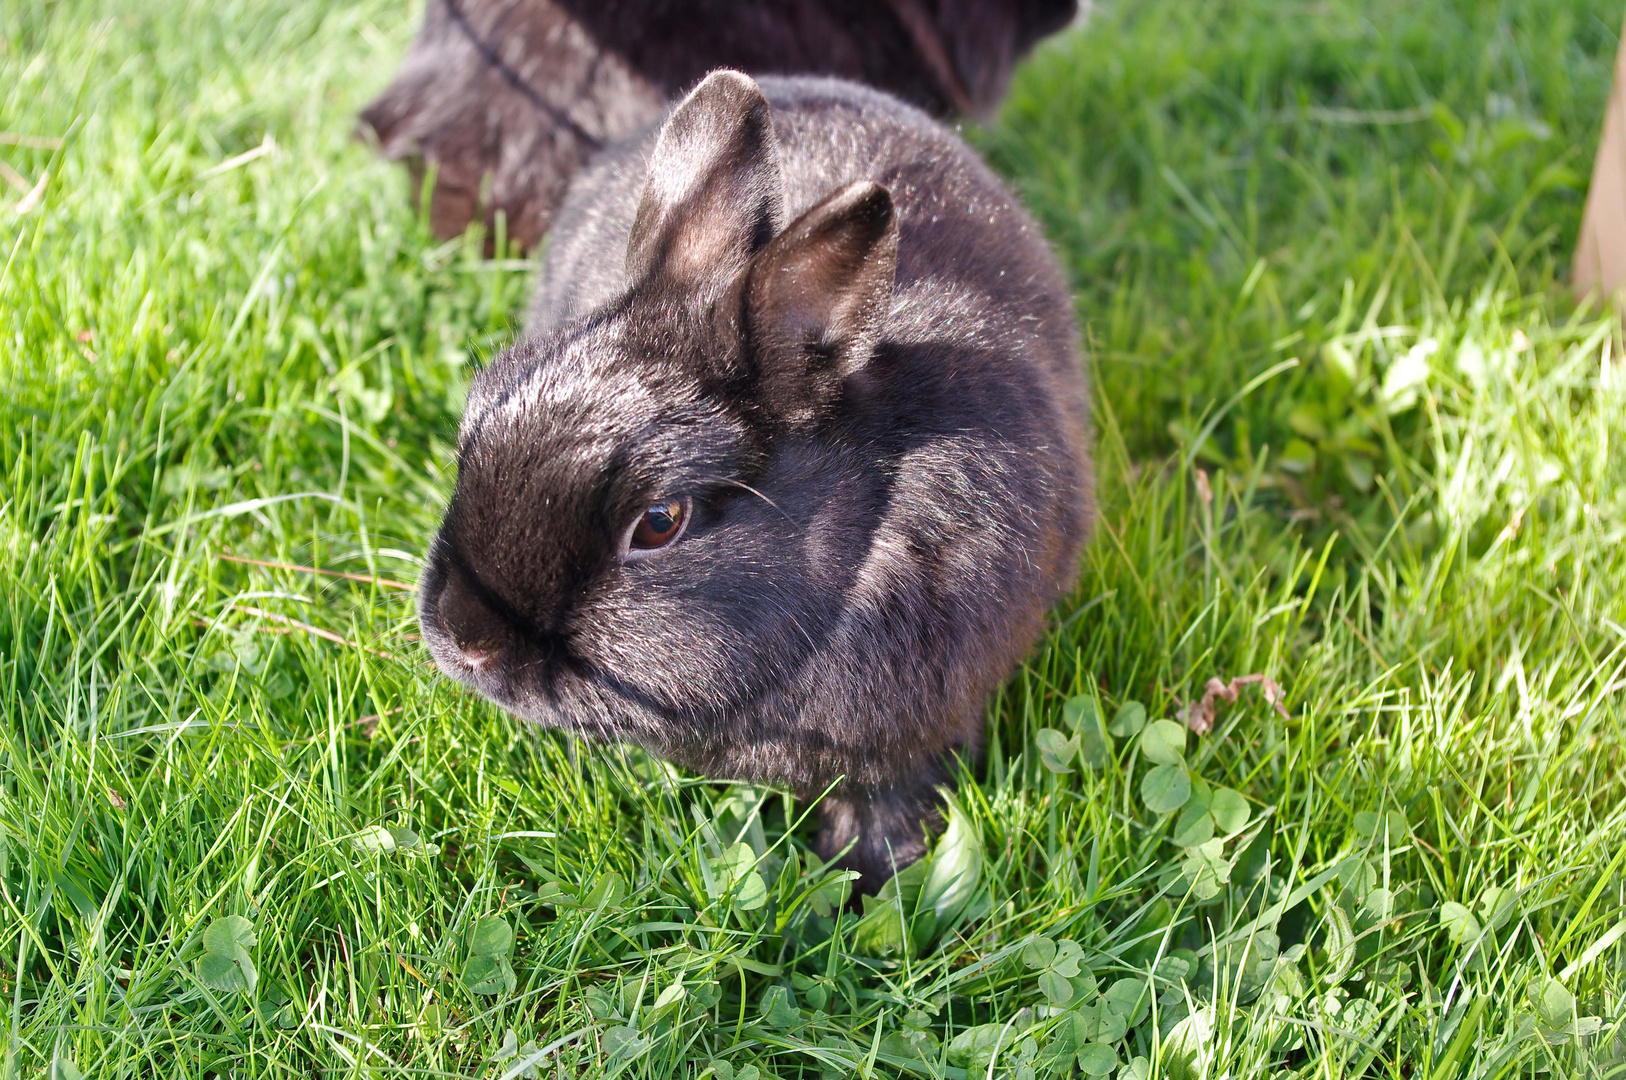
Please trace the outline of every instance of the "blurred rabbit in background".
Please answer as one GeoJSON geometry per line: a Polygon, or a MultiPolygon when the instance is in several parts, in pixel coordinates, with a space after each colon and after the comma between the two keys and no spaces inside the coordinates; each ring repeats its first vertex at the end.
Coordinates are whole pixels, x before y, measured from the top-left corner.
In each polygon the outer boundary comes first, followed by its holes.
{"type": "Polygon", "coordinates": [[[424,25],[394,80],[360,116],[386,156],[408,161],[419,189],[428,168],[435,172],[428,216],[438,236],[454,237],[478,217],[491,228],[502,211],[507,237],[530,249],[544,236],[572,177],[598,149],[659,120],[669,101],[716,67],[731,67],[754,74],[819,74],[843,77],[888,91],[938,117],[986,115],[999,105],[1014,65],[1041,39],[1077,17],[1079,0],[474,0],[429,0],[424,25]]]}

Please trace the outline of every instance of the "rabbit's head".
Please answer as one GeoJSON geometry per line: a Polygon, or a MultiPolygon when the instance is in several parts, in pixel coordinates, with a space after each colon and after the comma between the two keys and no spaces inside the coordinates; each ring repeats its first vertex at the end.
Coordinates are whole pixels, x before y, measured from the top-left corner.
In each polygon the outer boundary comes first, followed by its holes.
{"type": "Polygon", "coordinates": [[[787,226],[782,222],[783,184],[769,106],[752,79],[726,71],[712,74],[675,108],[656,139],[625,255],[627,289],[615,300],[506,351],[475,377],[459,433],[457,483],[421,582],[419,611],[424,640],[443,671],[529,720],[668,750],[699,744],[803,666],[826,639],[853,554],[862,483],[813,436],[836,414],[874,351],[890,303],[898,233],[888,190],[867,181],[838,189],[787,226]]]}

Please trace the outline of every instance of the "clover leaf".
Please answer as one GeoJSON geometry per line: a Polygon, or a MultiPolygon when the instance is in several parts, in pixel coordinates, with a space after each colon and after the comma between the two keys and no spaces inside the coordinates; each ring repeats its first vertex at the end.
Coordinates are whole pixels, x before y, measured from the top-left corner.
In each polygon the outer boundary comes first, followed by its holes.
{"type": "Polygon", "coordinates": [[[642,1034],[635,1028],[623,1025],[608,1028],[604,1033],[601,1042],[605,1056],[612,1061],[629,1061],[641,1055],[649,1049],[652,1044],[650,1039],[642,1034]]]}
{"type": "Polygon", "coordinates": [[[1142,780],[1141,789],[1142,800],[1153,813],[1160,814],[1171,813],[1185,805],[1191,794],[1191,784],[1189,775],[1182,764],[1161,764],[1150,770],[1142,780]]]}
{"type": "Polygon", "coordinates": [[[1078,754],[1080,743],[1079,736],[1068,740],[1061,731],[1051,728],[1042,728],[1035,734],[1035,741],[1039,750],[1041,763],[1049,771],[1058,774],[1068,774],[1074,771],[1070,764],[1078,754]]]}
{"type": "Polygon", "coordinates": [[[1222,855],[1222,841],[1211,840],[1203,844],[1188,849],[1180,867],[1181,873],[1190,883],[1193,896],[1200,901],[1211,899],[1219,895],[1224,885],[1229,882],[1232,866],[1222,855]]]}
{"type": "Polygon", "coordinates": [[[1210,803],[1209,811],[1220,834],[1233,834],[1243,828],[1251,817],[1251,810],[1245,798],[1238,792],[1228,788],[1219,788],[1214,790],[1210,803]]]}
{"type": "Polygon", "coordinates": [[[1039,988],[1052,1006],[1065,1007],[1081,996],[1093,993],[1095,988],[1094,976],[1083,968],[1084,952],[1077,942],[1064,938],[1058,942],[1042,935],[1032,935],[1024,943],[1022,954],[1023,962],[1029,969],[1039,971],[1039,988]]]}
{"type": "Polygon", "coordinates": [[[1053,1006],[1064,1006],[1072,999],[1074,992],[1070,981],[1064,976],[1054,969],[1048,969],[1040,974],[1038,982],[1041,991],[1053,1006]]]}
{"type": "Polygon", "coordinates": [[[1077,1050],[1077,1059],[1081,1070],[1088,1076],[1105,1076],[1119,1065],[1119,1059],[1116,1051],[1110,1046],[1100,1042],[1089,1042],[1077,1050]]]}
{"type": "MultiPolygon", "coordinates": [[[[1180,808],[1181,812],[1170,838],[1177,846],[1189,848],[1205,844],[1217,834],[1231,835],[1245,826],[1252,813],[1244,797],[1230,788],[1211,789],[1200,777],[1190,777],[1190,795],[1180,808]]],[[[1176,785],[1165,797],[1160,791],[1156,793],[1158,799],[1171,801],[1178,789],[1174,776],[1166,773],[1167,781],[1176,785]]],[[[1159,801],[1146,797],[1143,782],[1143,796],[1150,807],[1166,805],[1166,801],[1159,801]]],[[[1171,770],[1175,766],[1160,766],[1171,770]]]]}
{"type": "Polygon", "coordinates": [[[211,920],[202,937],[203,954],[197,960],[197,972],[199,979],[216,991],[231,993],[253,993],[257,983],[257,973],[249,951],[257,944],[252,922],[242,916],[229,915],[211,920]]]}
{"type": "Polygon", "coordinates": [[[1357,834],[1363,837],[1375,837],[1381,840],[1386,830],[1389,844],[1399,844],[1408,834],[1408,826],[1405,816],[1395,809],[1381,815],[1372,811],[1358,811],[1353,818],[1353,826],[1357,834]]]}
{"type": "Polygon", "coordinates": [[[1452,942],[1459,945],[1471,943],[1479,938],[1481,931],[1480,924],[1468,907],[1456,902],[1447,901],[1440,907],[1440,922],[1452,942]]]}
{"type": "Polygon", "coordinates": [[[506,956],[512,946],[514,938],[512,930],[506,920],[500,917],[486,917],[478,920],[471,935],[470,952],[475,955],[494,956],[506,956]]]}
{"type": "Polygon", "coordinates": [[[1490,884],[1481,892],[1478,904],[1481,914],[1481,921],[1487,929],[1496,930],[1505,925],[1517,911],[1518,895],[1516,889],[1490,884]]]}
{"type": "Polygon", "coordinates": [[[614,871],[606,871],[597,877],[592,888],[581,901],[582,907],[592,910],[614,910],[625,896],[625,885],[620,875],[614,871]]]}
{"type": "Polygon", "coordinates": [[[61,1057],[54,1057],[50,1065],[46,1080],[84,1080],[82,1072],[78,1068],[75,1062],[70,1059],[61,1057]]]}
{"type": "Polygon", "coordinates": [[[959,1033],[950,1043],[947,1049],[947,1057],[950,1064],[964,1068],[967,1076],[980,1073],[988,1068],[1000,1046],[1004,1045],[1009,1035],[1004,1024],[992,1023],[969,1028],[959,1033]]]}
{"type": "Polygon", "coordinates": [[[1086,696],[1077,696],[1065,703],[1063,710],[1063,720],[1075,733],[1078,760],[1084,767],[1093,771],[1101,769],[1110,758],[1113,748],[1112,738],[1103,729],[1099,710],[1094,699],[1086,696]]]}
{"type": "Polygon", "coordinates": [[[1093,725],[1081,729],[1077,737],[1079,741],[1078,759],[1085,768],[1096,771],[1104,767],[1111,757],[1113,746],[1110,737],[1102,733],[1098,725],[1093,725]]]}
{"type": "Polygon", "coordinates": [[[477,921],[470,936],[469,956],[464,968],[463,983],[473,994],[492,995],[511,991],[517,986],[517,979],[509,958],[514,939],[513,932],[507,921],[499,916],[486,916],[477,921]]]}
{"type": "Polygon", "coordinates": [[[1183,765],[1186,740],[1186,729],[1176,722],[1168,720],[1157,720],[1148,725],[1141,733],[1141,751],[1143,756],[1155,764],[1168,766],[1183,765]]]}
{"type": "Polygon", "coordinates": [[[1118,979],[1103,992],[1103,1009],[1124,1018],[1128,1026],[1139,1025],[1150,1010],[1151,1000],[1150,986],[1145,979],[1131,976],[1118,979]]]}
{"type": "Polygon", "coordinates": [[[1118,709],[1108,727],[1109,734],[1122,738],[1132,737],[1144,728],[1146,720],[1146,711],[1144,706],[1136,701],[1127,701],[1118,709]]]}
{"type": "Polygon", "coordinates": [[[756,868],[758,857],[751,845],[743,841],[734,845],[710,863],[718,871],[717,897],[732,892],[735,907],[743,912],[761,908],[767,899],[767,888],[762,877],[756,868]]]}
{"type": "Polygon", "coordinates": [[[1057,947],[1052,939],[1039,935],[1029,936],[1024,946],[1022,954],[1024,962],[1029,968],[1038,969],[1047,968],[1055,958],[1057,947]]]}
{"type": "Polygon", "coordinates": [[[1195,847],[1212,840],[1215,830],[1215,821],[1208,808],[1190,805],[1190,800],[1179,815],[1171,838],[1176,845],[1182,847],[1195,847]]]}
{"type": "Polygon", "coordinates": [[[1063,720],[1074,733],[1099,726],[1099,711],[1093,698],[1081,694],[1066,701],[1063,706],[1063,720]]]}
{"type": "Polygon", "coordinates": [[[1559,980],[1550,978],[1543,985],[1537,1001],[1538,1012],[1543,1023],[1552,1028],[1560,1028],[1570,1022],[1576,1014],[1576,1001],[1573,995],[1559,980]]]}
{"type": "Polygon", "coordinates": [[[764,1023],[773,1028],[790,1028],[798,1025],[801,1020],[801,1015],[796,1006],[795,1000],[790,989],[782,985],[774,985],[767,989],[760,1001],[760,1015],[764,1023]]]}

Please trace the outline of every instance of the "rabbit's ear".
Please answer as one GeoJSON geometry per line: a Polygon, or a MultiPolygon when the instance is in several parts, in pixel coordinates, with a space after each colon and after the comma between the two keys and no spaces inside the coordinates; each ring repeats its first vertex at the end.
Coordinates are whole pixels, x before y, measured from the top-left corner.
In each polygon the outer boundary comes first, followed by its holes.
{"type": "Polygon", "coordinates": [[[792,425],[813,418],[837,396],[843,379],[866,364],[880,337],[891,298],[896,268],[898,233],[892,198],[885,186],[863,180],[842,188],[802,215],[753,259],[745,278],[744,317],[746,334],[758,366],[759,394],[768,411],[792,425]]]}
{"type": "Polygon", "coordinates": [[[683,283],[732,278],[777,231],[781,221],[783,180],[769,106],[757,84],[745,74],[721,69],[708,75],[674,110],[665,122],[651,154],[648,178],[631,231],[627,251],[628,281],[639,282],[657,273],[683,283]]]}

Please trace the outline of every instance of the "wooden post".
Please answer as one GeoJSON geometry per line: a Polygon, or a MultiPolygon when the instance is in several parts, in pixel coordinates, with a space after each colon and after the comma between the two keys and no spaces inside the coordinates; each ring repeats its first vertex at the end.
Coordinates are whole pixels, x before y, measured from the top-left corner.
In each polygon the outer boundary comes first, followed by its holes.
{"type": "Polygon", "coordinates": [[[1606,111],[1605,123],[1589,191],[1572,273],[1572,283],[1578,295],[1610,296],[1626,302],[1626,32],[1618,52],[1613,87],[1606,111]]]}

